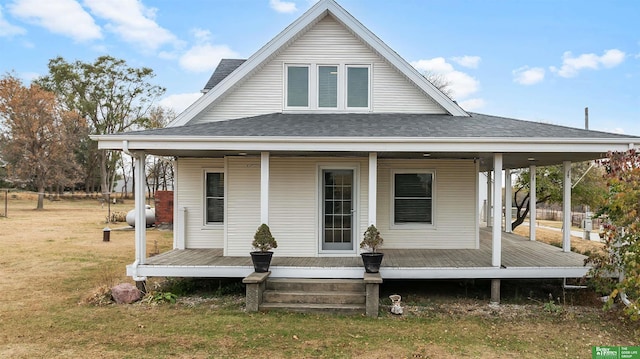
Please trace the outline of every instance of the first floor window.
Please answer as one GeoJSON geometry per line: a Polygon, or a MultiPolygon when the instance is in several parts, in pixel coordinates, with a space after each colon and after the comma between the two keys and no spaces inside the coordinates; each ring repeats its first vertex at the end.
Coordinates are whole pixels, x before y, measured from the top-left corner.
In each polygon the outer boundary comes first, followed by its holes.
{"type": "Polygon", "coordinates": [[[206,223],[211,224],[224,223],[224,173],[220,172],[206,172],[206,223]]]}
{"type": "Polygon", "coordinates": [[[393,206],[394,204],[394,224],[433,224],[433,173],[404,173],[394,173],[393,206]]]}

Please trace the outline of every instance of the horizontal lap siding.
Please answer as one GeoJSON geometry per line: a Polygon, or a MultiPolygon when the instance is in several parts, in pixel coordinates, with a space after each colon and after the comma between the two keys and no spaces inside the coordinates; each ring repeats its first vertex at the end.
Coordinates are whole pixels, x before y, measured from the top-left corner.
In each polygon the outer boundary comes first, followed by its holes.
{"type": "Polygon", "coordinates": [[[317,221],[316,209],[318,205],[316,185],[316,166],[314,161],[291,158],[272,158],[270,162],[270,169],[269,222],[272,232],[278,243],[277,255],[286,256],[315,256],[317,252],[317,221]]]}
{"type": "Polygon", "coordinates": [[[380,160],[378,171],[378,226],[383,236],[385,248],[445,249],[468,248],[476,248],[477,244],[476,206],[477,190],[476,171],[474,161],[460,160],[455,161],[435,160],[380,160]],[[391,207],[392,199],[391,178],[393,169],[435,170],[435,198],[434,211],[435,227],[422,229],[400,229],[391,225],[391,207]]]}
{"type": "Polygon", "coordinates": [[[185,244],[186,248],[223,248],[224,230],[223,225],[211,226],[204,226],[204,172],[208,169],[224,170],[224,159],[202,159],[180,158],[178,161],[179,182],[177,188],[178,208],[186,207],[186,233],[185,244]]]}
{"type": "Polygon", "coordinates": [[[245,117],[283,111],[283,72],[285,63],[350,64],[372,64],[372,96],[373,112],[434,113],[447,113],[435,101],[425,94],[378,55],[331,17],[327,16],[280,53],[273,59],[211,108],[198,122],[203,122],[245,117]]]}
{"type": "Polygon", "coordinates": [[[227,235],[225,255],[232,256],[247,256],[252,249],[251,244],[255,233],[260,223],[260,178],[261,174],[260,159],[255,157],[227,157],[227,174],[226,183],[227,187],[226,214],[227,235]]]}

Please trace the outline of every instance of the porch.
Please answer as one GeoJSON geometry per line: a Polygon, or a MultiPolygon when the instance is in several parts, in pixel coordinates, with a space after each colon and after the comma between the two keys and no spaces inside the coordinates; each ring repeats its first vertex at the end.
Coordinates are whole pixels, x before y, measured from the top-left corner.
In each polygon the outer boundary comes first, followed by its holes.
{"type": "MultiPolygon", "coordinates": [[[[562,249],[510,233],[502,233],[501,267],[492,267],[492,237],[491,228],[480,228],[480,249],[417,250],[413,249],[383,249],[385,255],[380,272],[383,279],[497,279],[520,278],[577,278],[586,275],[590,267],[584,267],[585,256],[571,252],[563,252],[562,249]]],[[[175,249],[147,259],[145,264],[127,266],[127,274],[136,277],[246,277],[254,271],[249,255],[241,257],[223,256],[223,249],[191,249],[179,250],[175,249]]],[[[271,267],[271,277],[306,278],[362,278],[364,271],[360,257],[287,257],[279,256],[276,250],[271,267]]]]}

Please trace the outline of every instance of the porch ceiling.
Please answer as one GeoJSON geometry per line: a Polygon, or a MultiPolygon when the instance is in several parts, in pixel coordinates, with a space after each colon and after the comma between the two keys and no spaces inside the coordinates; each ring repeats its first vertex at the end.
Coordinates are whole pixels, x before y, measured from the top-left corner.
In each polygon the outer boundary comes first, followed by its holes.
{"type": "MultiPolygon", "coordinates": [[[[522,153],[503,153],[503,167],[513,169],[526,168],[531,165],[542,166],[560,164],[564,161],[579,162],[597,159],[606,157],[606,153],[593,153],[577,152],[573,153],[561,152],[524,152],[522,153]]],[[[493,170],[493,153],[481,152],[378,152],[378,159],[448,159],[475,160],[479,161],[481,171],[493,170]]],[[[260,157],[260,151],[226,151],[164,150],[149,150],[149,154],[160,156],[191,157],[210,157],[241,156],[260,157]]],[[[276,151],[270,153],[271,157],[345,157],[364,158],[368,157],[368,152],[301,151],[276,151]]]]}

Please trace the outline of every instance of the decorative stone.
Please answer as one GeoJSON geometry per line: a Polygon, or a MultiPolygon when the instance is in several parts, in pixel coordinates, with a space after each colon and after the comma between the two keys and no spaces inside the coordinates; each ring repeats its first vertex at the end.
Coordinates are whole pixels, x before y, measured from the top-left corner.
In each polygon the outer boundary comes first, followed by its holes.
{"type": "Polygon", "coordinates": [[[112,297],[117,304],[130,304],[141,299],[142,295],[140,291],[133,284],[127,283],[123,283],[115,286],[111,289],[111,293],[112,297]]]}

